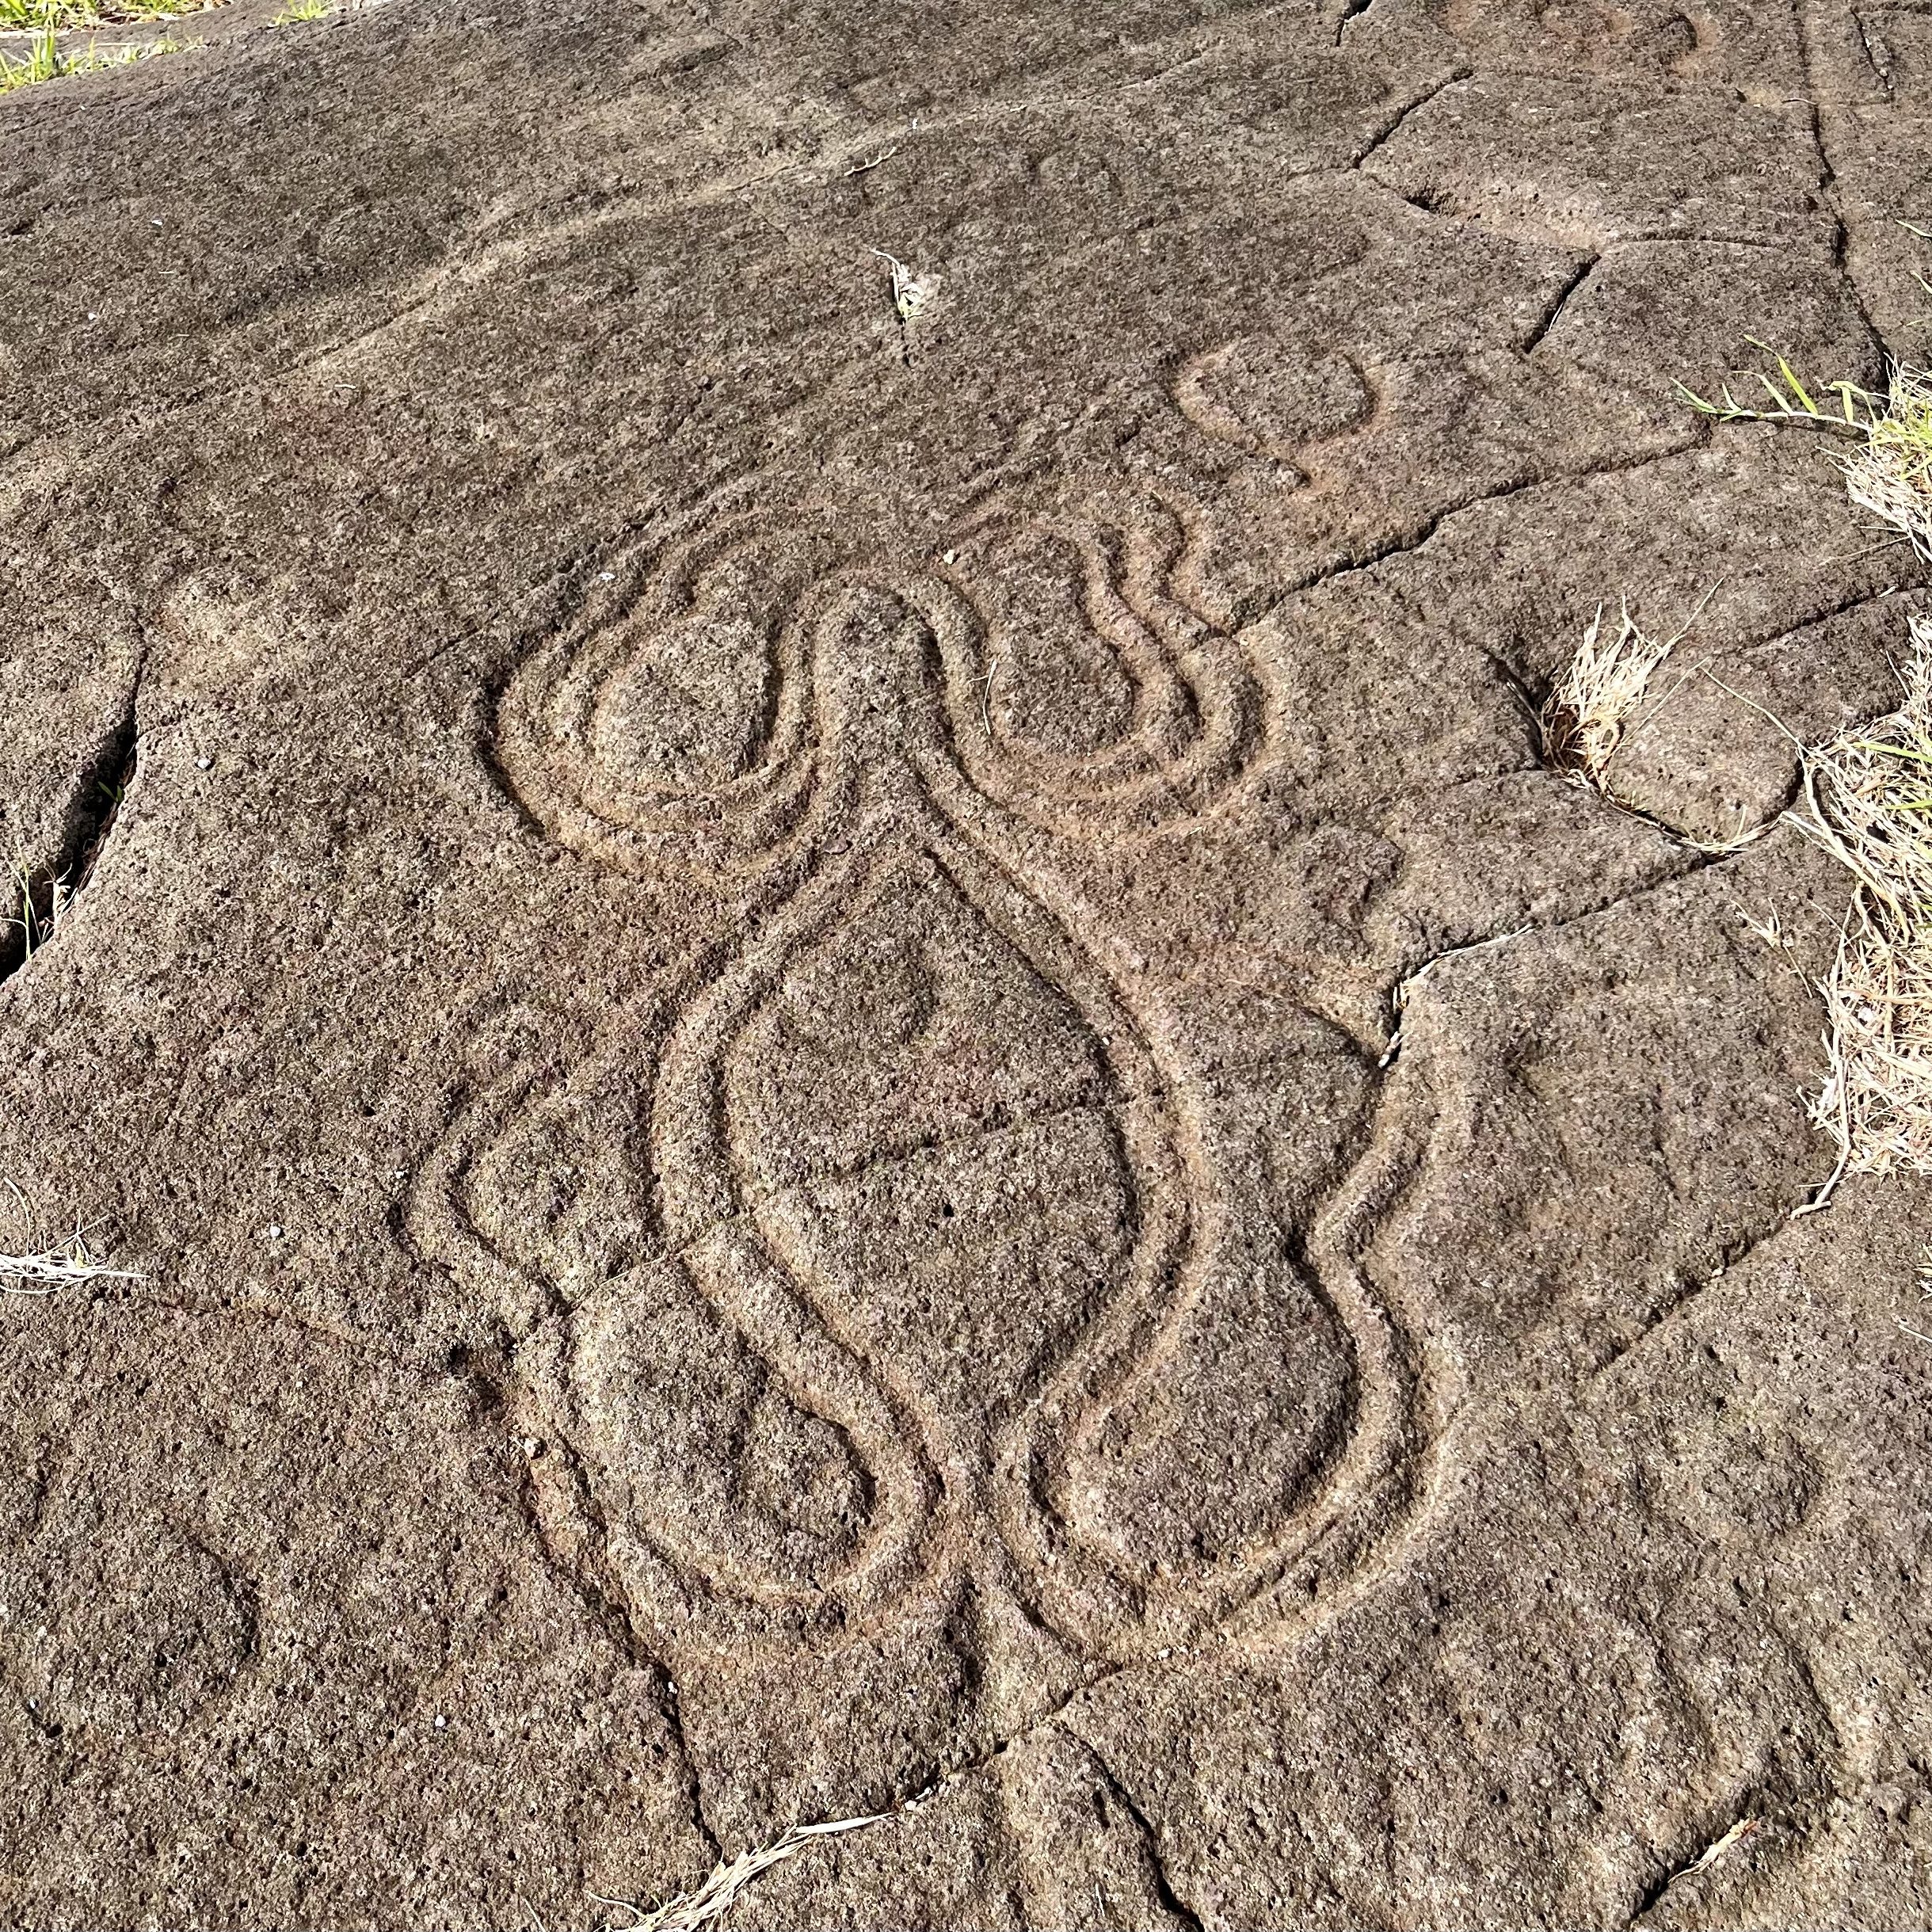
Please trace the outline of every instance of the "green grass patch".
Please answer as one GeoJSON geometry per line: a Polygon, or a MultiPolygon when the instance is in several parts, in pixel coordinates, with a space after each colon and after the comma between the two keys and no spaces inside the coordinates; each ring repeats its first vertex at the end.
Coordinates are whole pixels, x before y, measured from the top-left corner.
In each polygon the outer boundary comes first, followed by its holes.
{"type": "Polygon", "coordinates": [[[137,24],[172,19],[185,13],[201,10],[214,0],[0,0],[0,32],[41,32],[51,26],[59,33],[120,24],[137,24]]]}
{"type": "Polygon", "coordinates": [[[0,51],[0,97],[45,82],[92,71],[125,66],[155,55],[184,51],[188,44],[170,39],[100,51],[90,43],[81,51],[70,51],[59,45],[59,29],[50,21],[36,29],[24,56],[15,57],[0,51]]]}

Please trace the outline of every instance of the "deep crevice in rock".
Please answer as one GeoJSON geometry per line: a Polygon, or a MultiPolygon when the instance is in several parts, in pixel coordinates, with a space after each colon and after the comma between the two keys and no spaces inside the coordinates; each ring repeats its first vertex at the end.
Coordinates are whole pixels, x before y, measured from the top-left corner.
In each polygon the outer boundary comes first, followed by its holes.
{"type": "Polygon", "coordinates": [[[101,739],[81,773],[51,856],[38,863],[24,855],[8,855],[6,886],[9,903],[0,932],[0,981],[21,969],[36,951],[50,941],[93,875],[135,778],[138,756],[135,688],[131,688],[122,711],[101,739]]]}

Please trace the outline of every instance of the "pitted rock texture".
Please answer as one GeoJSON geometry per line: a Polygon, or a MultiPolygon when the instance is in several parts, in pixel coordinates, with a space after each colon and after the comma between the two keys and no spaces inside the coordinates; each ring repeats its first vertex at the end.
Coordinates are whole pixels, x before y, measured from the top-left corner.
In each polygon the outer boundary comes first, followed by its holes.
{"type": "Polygon", "coordinates": [[[190,51],[0,100],[0,844],[63,909],[50,937],[0,948],[0,1208],[90,1230],[128,1275],[0,1301],[0,1919],[20,1926],[606,1926],[799,1823],[882,1812],[760,1878],[734,1922],[765,1926],[1845,1926],[1932,1921],[1928,1198],[1900,1176],[1795,1221],[1833,1159],[1807,1115],[1845,878],[1790,825],[1794,745],[1882,712],[1924,573],[1850,509],[1816,437],[1686,408],[1776,349],[1821,382],[1922,356],[1932,28],[1914,6],[1368,3],[544,7],[402,0],[272,28],[269,0],[233,0],[190,51]],[[1623,810],[1543,766],[1534,714],[1595,615],[1623,608],[1679,646],[1612,769],[1623,810]]]}

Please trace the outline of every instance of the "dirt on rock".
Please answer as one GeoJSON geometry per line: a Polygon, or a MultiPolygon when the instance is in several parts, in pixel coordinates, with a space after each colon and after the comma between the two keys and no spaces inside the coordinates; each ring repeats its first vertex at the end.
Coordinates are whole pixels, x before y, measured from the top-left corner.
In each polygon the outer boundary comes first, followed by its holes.
{"type": "Polygon", "coordinates": [[[175,54],[19,90],[0,109],[0,844],[13,868],[0,1012],[0,1251],[82,1229],[101,1273],[0,1294],[0,1915],[15,1926],[615,1926],[799,1824],[880,1814],[762,1873],[726,1922],[749,1927],[1850,1927],[1932,1923],[1932,1348],[1925,1183],[1860,1177],[1805,1217],[1835,1151],[1808,1115],[1846,878],[1790,824],[1797,748],[1884,711],[1926,570],[1850,506],[1815,433],[1704,419],[1684,402],[1781,354],[1823,383],[1923,356],[1932,18],[1915,5],[1149,0],[1091,6],[386,2],[298,21],[235,0],[175,54]],[[1545,764],[1536,714],[1598,612],[1628,608],[1677,650],[1603,796],[1545,764]]]}

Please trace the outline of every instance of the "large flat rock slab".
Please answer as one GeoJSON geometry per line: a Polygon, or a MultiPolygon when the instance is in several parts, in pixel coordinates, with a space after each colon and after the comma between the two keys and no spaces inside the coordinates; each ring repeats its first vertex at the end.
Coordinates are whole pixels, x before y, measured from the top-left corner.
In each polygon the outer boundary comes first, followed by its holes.
{"type": "Polygon", "coordinates": [[[1789,824],[1796,744],[1884,711],[1925,571],[1851,509],[1816,438],[1686,407],[1778,351],[1822,382],[1920,355],[1932,29],[1912,6],[1352,4],[546,8],[391,0],[293,25],[238,0],[193,22],[202,45],[0,98],[0,845],[55,919],[0,943],[0,1248],[76,1224],[121,1272],[0,1299],[0,1918],[21,1926],[609,1926],[800,1823],[881,1813],[759,1878],[735,1921],[766,1926],[1905,1926],[1932,1919],[1928,1195],[1912,1177],[1856,1182],[1801,1218],[1834,1157],[1808,1114],[1846,879],[1789,824]],[[1545,766],[1534,713],[1598,612],[1624,608],[1679,645],[1680,676],[1619,753],[1623,809],[1545,766]]]}

